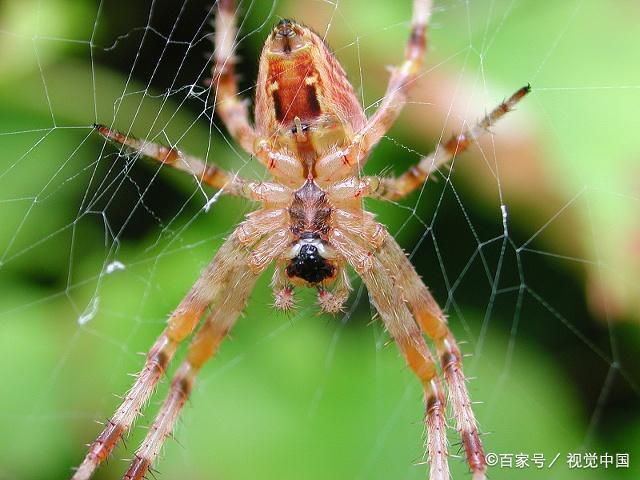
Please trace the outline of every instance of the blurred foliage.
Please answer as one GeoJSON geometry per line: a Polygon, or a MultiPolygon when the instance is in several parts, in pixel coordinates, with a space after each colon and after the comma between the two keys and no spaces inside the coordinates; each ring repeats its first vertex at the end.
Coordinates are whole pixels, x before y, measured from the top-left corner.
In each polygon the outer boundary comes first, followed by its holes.
{"type": "MultiPolygon", "coordinates": [[[[473,152],[457,167],[451,182],[438,181],[400,205],[369,204],[413,256],[414,263],[449,314],[452,328],[472,357],[465,363],[473,398],[485,402],[476,406],[488,452],[562,454],[552,471],[492,469],[490,478],[637,479],[640,450],[639,369],[640,338],[636,326],[613,321],[638,318],[639,223],[638,138],[629,132],[636,119],[640,68],[627,53],[638,50],[637,22],[640,9],[635,2],[554,2],[439,2],[430,36],[428,71],[474,98],[496,92],[498,97],[481,98],[486,109],[526,81],[534,84],[534,94],[503,123],[518,126],[536,142],[535,153],[521,151],[522,159],[541,161],[543,173],[529,181],[505,174],[491,180],[477,169],[483,157],[473,152]],[[568,470],[563,456],[583,451],[631,453],[630,470],[568,470]],[[498,185],[508,193],[510,242],[504,242],[498,185]],[[529,240],[527,252],[513,250],[529,240]],[[528,288],[519,301],[518,287],[528,288]]],[[[146,29],[151,2],[104,1],[98,19],[95,2],[64,0],[0,2],[0,253],[0,374],[4,381],[0,402],[0,479],[65,479],[99,429],[94,420],[108,419],[135,372],[165,319],[230,230],[252,206],[224,197],[207,212],[201,210],[207,198],[189,177],[121,157],[91,131],[97,120],[161,142],[177,142],[182,149],[257,177],[261,170],[230,144],[222,126],[203,115],[204,96],[194,95],[206,74],[208,39],[188,44],[205,20],[207,3],[155,2],[150,29],[146,29]],[[117,260],[126,268],[106,274],[106,265],[117,260]],[[93,319],[80,327],[78,317],[93,312],[93,319]]],[[[357,283],[351,314],[333,319],[317,316],[312,293],[302,294],[302,306],[291,318],[273,313],[267,274],[259,283],[248,310],[217,358],[204,369],[179,427],[158,465],[159,478],[219,479],[424,478],[420,388],[373,317],[365,294],[357,283]]],[[[410,6],[357,0],[346,2],[278,2],[255,2],[242,26],[243,86],[251,92],[261,42],[278,15],[298,17],[319,29],[331,25],[328,37],[368,106],[382,95],[386,76],[383,66],[399,58],[407,31],[410,6]]],[[[450,105],[448,96],[430,104],[414,102],[368,165],[372,173],[392,165],[399,172],[433,146],[446,119],[437,102],[450,105]]],[[[139,426],[95,478],[118,478],[145,430],[139,426]]],[[[149,423],[167,386],[165,381],[139,424],[149,423]]],[[[453,458],[453,478],[467,478],[464,460],[453,458]]],[[[496,127],[497,145],[511,130],[496,127]]],[[[453,428],[450,451],[461,454],[453,428]]],[[[469,122],[483,112],[469,107],[469,122]]]]}

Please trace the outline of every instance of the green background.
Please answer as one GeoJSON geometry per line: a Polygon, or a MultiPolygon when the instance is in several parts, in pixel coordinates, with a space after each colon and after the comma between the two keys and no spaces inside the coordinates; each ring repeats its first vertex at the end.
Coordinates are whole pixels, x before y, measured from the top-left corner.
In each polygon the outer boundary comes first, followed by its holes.
{"type": "MultiPolygon", "coordinates": [[[[410,253],[416,267],[449,315],[451,327],[468,356],[465,368],[487,452],[561,455],[552,469],[490,469],[491,479],[632,479],[640,472],[639,354],[637,257],[640,179],[637,107],[640,96],[638,5],[632,1],[518,2],[436,2],[427,71],[466,79],[492,106],[524,83],[531,82],[535,91],[503,123],[514,122],[535,140],[545,174],[539,186],[553,190],[561,202],[542,210],[545,198],[527,193],[527,178],[502,201],[509,207],[508,236],[504,236],[498,191],[506,177],[491,181],[490,195],[482,194],[460,163],[449,182],[441,179],[399,204],[367,203],[410,253]],[[564,461],[568,452],[630,453],[630,469],[569,470],[564,461]],[[594,312],[593,277],[617,293],[603,316],[594,312]],[[579,225],[575,230],[555,228],[557,224],[579,225]]],[[[68,477],[99,430],[95,422],[110,417],[143,357],[169,315],[229,231],[253,207],[240,200],[222,197],[205,213],[206,194],[187,176],[118,154],[90,129],[94,120],[178,147],[259,179],[261,168],[234,146],[218,121],[211,126],[202,81],[207,76],[208,25],[192,40],[206,18],[207,2],[155,2],[104,1],[98,16],[95,1],[0,2],[0,379],[0,479],[60,479],[68,477]],[[106,275],[106,265],[119,261],[125,268],[106,275]],[[95,314],[82,326],[77,319],[88,312],[95,314]]],[[[300,307],[289,316],[274,312],[267,274],[259,282],[247,310],[216,359],[203,368],[195,390],[157,466],[157,478],[220,479],[425,479],[421,390],[377,320],[358,281],[345,316],[319,316],[312,291],[299,293],[300,307]]],[[[410,14],[409,2],[351,1],[337,2],[243,2],[241,87],[250,98],[261,43],[279,17],[292,16],[322,31],[330,24],[328,38],[368,107],[381,97],[387,76],[383,66],[400,59],[410,14]]],[[[419,116],[435,116],[430,105],[415,102],[375,153],[367,172],[400,171],[435,146],[439,136],[422,132],[419,116]]],[[[94,478],[119,478],[167,388],[165,380],[128,439],[94,478]]],[[[470,478],[454,428],[449,433],[453,478],[470,478]]],[[[485,112],[471,109],[470,122],[485,112]]],[[[482,161],[476,151],[465,162],[482,161]]]]}

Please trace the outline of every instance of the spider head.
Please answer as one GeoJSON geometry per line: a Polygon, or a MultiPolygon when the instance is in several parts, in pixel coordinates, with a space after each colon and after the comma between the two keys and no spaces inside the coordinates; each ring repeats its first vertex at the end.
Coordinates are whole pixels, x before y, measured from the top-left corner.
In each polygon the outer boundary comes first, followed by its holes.
{"type": "Polygon", "coordinates": [[[291,279],[301,279],[311,284],[318,284],[325,281],[334,279],[336,274],[336,268],[331,259],[334,255],[331,249],[323,243],[318,234],[308,232],[301,235],[299,240],[292,246],[289,256],[289,262],[286,268],[286,274],[291,279]]]}
{"type": "Polygon", "coordinates": [[[270,52],[276,54],[289,54],[302,48],[309,42],[305,37],[305,29],[294,21],[289,19],[282,19],[274,28],[270,38],[270,52]]]}

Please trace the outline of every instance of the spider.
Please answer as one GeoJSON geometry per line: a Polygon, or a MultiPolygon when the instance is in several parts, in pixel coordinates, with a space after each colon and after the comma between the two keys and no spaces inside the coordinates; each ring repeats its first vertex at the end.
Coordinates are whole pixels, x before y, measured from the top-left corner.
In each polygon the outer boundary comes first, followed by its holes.
{"type": "Polygon", "coordinates": [[[267,169],[272,181],[251,182],[177,150],[125,135],[96,124],[99,133],[122,148],[186,172],[226,194],[244,197],[261,205],[233,231],[168,320],[168,324],[148,352],[144,366],[123,401],[89,449],[72,480],[86,480],[109,455],[141,411],[181,344],[201,324],[173,378],[165,401],[123,478],[143,479],[177,419],[191,391],[198,371],[211,358],[244,309],[257,277],[272,263],[276,263],[272,283],[276,309],[287,310],[293,308],[295,287],[317,288],[320,309],[329,313],[339,313],[351,290],[347,269],[348,265],[361,277],[386,328],[423,387],[430,480],[449,480],[444,380],[466,458],[474,479],[485,479],[486,463],[464,376],[460,350],[447,324],[446,317],[396,241],[362,204],[364,196],[397,201],[421,186],[432,173],[463,151],[531,90],[524,86],[475,125],[450,139],[398,177],[363,176],[361,172],[371,151],[395,122],[420,71],[426,47],[426,31],[431,11],[431,0],[414,0],[410,34],[401,65],[392,69],[385,95],[375,113],[367,118],[341,65],[318,34],[294,20],[282,19],[268,35],[260,57],[256,91],[254,126],[250,123],[248,104],[239,98],[235,72],[236,6],[234,0],[219,0],[215,17],[215,42],[211,84],[217,95],[215,110],[236,142],[267,169]],[[441,375],[423,335],[432,339],[440,363],[441,375]]]}

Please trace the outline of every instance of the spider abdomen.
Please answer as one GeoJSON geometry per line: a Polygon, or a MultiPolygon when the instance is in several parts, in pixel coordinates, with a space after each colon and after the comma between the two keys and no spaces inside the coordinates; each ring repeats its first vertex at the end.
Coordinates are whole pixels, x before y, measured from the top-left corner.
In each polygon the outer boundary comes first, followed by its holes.
{"type": "Polygon", "coordinates": [[[365,125],[366,118],[354,91],[342,67],[320,36],[309,28],[291,20],[284,19],[277,24],[267,39],[260,59],[255,114],[256,131],[264,138],[268,138],[273,147],[293,152],[304,166],[304,177],[313,172],[315,161],[337,146],[342,146],[348,143],[353,135],[365,125]]]}
{"type": "Polygon", "coordinates": [[[333,208],[327,198],[326,194],[312,179],[308,179],[301,188],[294,193],[294,198],[289,208],[290,224],[290,230],[296,240],[291,249],[286,273],[289,278],[299,278],[313,285],[335,277],[336,268],[328,257],[332,257],[331,250],[326,243],[326,238],[330,228],[330,224],[333,208]]]}

